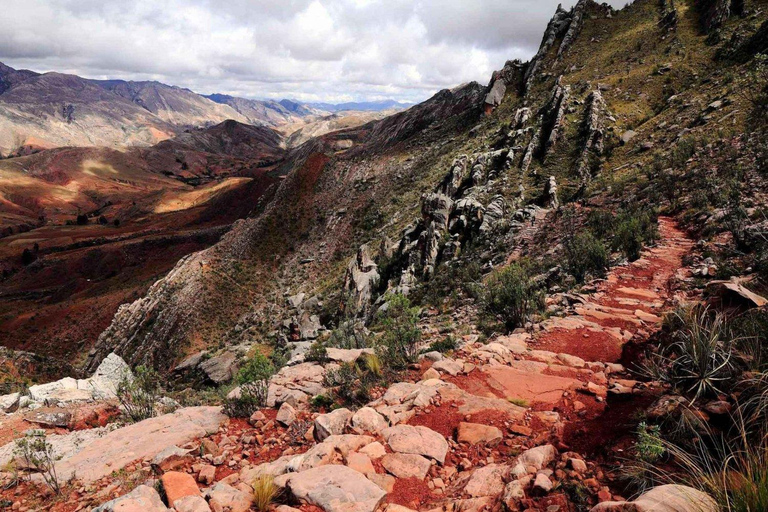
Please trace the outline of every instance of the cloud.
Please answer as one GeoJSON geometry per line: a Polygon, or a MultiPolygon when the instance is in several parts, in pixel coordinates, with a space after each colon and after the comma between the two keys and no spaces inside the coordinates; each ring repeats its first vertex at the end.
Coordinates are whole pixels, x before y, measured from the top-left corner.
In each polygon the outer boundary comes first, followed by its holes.
{"type": "Polygon", "coordinates": [[[420,102],[438,90],[473,80],[484,82],[510,58],[529,58],[538,46],[543,30],[557,5],[556,1],[518,0],[270,0],[70,0],[5,0],[0,25],[0,62],[39,71],[62,71],[93,78],[152,79],[206,93],[220,92],[254,98],[295,98],[301,100],[341,101],[390,98],[420,102]]]}

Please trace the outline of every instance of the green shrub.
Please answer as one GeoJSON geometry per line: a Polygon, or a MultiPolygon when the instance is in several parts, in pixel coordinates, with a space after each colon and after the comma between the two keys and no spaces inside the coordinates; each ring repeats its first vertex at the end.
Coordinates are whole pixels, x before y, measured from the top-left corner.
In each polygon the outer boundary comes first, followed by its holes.
{"type": "Polygon", "coordinates": [[[324,409],[328,410],[332,407],[334,402],[332,398],[323,394],[313,396],[310,400],[310,405],[315,409],[324,409]]]}
{"type": "Polygon", "coordinates": [[[254,356],[245,362],[238,372],[235,382],[239,384],[239,391],[224,400],[223,412],[230,417],[248,417],[258,410],[266,405],[267,400],[269,379],[274,373],[275,369],[271,361],[258,351],[254,356]]]}
{"type": "Polygon", "coordinates": [[[275,372],[274,366],[268,358],[259,352],[258,352],[243,364],[239,370],[235,380],[237,384],[242,384],[260,381],[269,379],[275,372]]]}
{"type": "Polygon", "coordinates": [[[533,281],[527,269],[518,264],[512,264],[493,273],[486,282],[485,289],[481,296],[481,305],[484,312],[502,322],[510,330],[522,326],[535,313],[542,310],[544,306],[544,294],[540,285],[533,281]]]}
{"type": "Polygon", "coordinates": [[[612,246],[613,250],[620,251],[628,260],[632,261],[636,260],[640,257],[640,253],[644,246],[655,243],[658,238],[658,233],[657,220],[655,214],[647,210],[624,211],[618,216],[612,246]]]}
{"type": "Polygon", "coordinates": [[[456,350],[458,347],[458,343],[453,336],[447,336],[446,338],[436,341],[432,343],[426,348],[420,352],[425,353],[435,351],[443,353],[447,353],[456,350]]]}
{"type": "Polygon", "coordinates": [[[368,341],[365,327],[360,321],[353,318],[345,318],[340,321],[338,327],[332,331],[326,345],[333,347],[347,349],[359,349],[368,347],[368,341]]]}
{"type": "Polygon", "coordinates": [[[319,341],[315,341],[308,349],[304,356],[304,360],[309,362],[310,361],[317,362],[321,364],[325,364],[329,361],[325,344],[319,341]]]}
{"type": "Polygon", "coordinates": [[[247,418],[266,405],[268,390],[268,380],[251,382],[240,385],[236,393],[231,396],[226,397],[223,404],[223,411],[227,416],[237,418],[247,418]]]}
{"type": "Polygon", "coordinates": [[[645,422],[641,422],[638,427],[637,436],[637,441],[635,445],[636,455],[641,461],[652,463],[658,461],[665,453],[664,444],[660,434],[660,430],[658,426],[648,426],[645,422]]]}
{"type": "Polygon", "coordinates": [[[385,365],[394,370],[403,370],[417,360],[418,350],[418,344],[421,339],[421,331],[418,326],[419,308],[411,306],[409,299],[401,294],[394,294],[388,298],[386,310],[379,316],[378,325],[383,331],[376,347],[377,353],[385,365]]]}
{"type": "Polygon", "coordinates": [[[590,232],[582,232],[566,240],[564,245],[566,258],[566,267],[569,273],[575,278],[578,283],[583,283],[587,275],[591,275],[595,277],[604,277],[609,264],[609,253],[605,245],[590,232]]]}
{"type": "Polygon", "coordinates": [[[137,422],[157,415],[156,404],[161,395],[160,377],[154,369],[141,365],[135,369],[132,379],[129,373],[124,376],[117,386],[116,393],[125,413],[131,421],[137,422]]]}
{"type": "Polygon", "coordinates": [[[324,379],[324,383],[326,387],[332,390],[335,400],[341,403],[347,404],[360,405],[370,401],[369,387],[365,373],[355,362],[342,363],[337,369],[330,370],[326,373],[324,379]]]}

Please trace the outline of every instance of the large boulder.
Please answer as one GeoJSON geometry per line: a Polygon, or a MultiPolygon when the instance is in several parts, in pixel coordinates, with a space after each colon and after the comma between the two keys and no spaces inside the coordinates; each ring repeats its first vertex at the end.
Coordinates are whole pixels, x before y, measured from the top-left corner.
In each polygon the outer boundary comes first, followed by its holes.
{"type": "Polygon", "coordinates": [[[320,415],[315,419],[314,426],[314,433],[315,437],[318,441],[322,441],[332,435],[338,435],[343,434],[346,427],[351,420],[353,413],[348,409],[344,408],[340,408],[329,413],[320,415]]]}
{"type": "Polygon", "coordinates": [[[320,507],[326,512],[374,512],[378,507],[386,492],[369,480],[362,474],[348,467],[339,465],[329,465],[286,475],[285,488],[297,499],[303,502],[320,507]]]}
{"type": "Polygon", "coordinates": [[[609,501],[601,503],[592,508],[590,512],[718,512],[720,509],[715,501],[710,496],[703,492],[687,486],[675,484],[669,484],[653,488],[633,501],[629,502],[623,501],[619,502],[609,501]]]}
{"type": "Polygon", "coordinates": [[[157,491],[151,487],[144,485],[140,485],[130,493],[105,503],[92,510],[92,512],[172,512],[164,504],[157,491]]]}
{"type": "Polygon", "coordinates": [[[371,407],[363,407],[354,413],[351,420],[352,429],[356,432],[361,433],[377,433],[388,427],[388,425],[384,417],[371,407]]]}
{"type": "Polygon", "coordinates": [[[474,471],[471,475],[465,486],[464,491],[472,497],[493,496],[497,496],[503,492],[505,487],[505,483],[510,473],[510,467],[500,464],[490,464],[474,471]]]}
{"type": "Polygon", "coordinates": [[[234,352],[226,351],[221,354],[210,358],[200,363],[198,367],[212,383],[219,384],[230,381],[238,371],[237,356],[234,352]]]}
{"type": "Polygon", "coordinates": [[[394,452],[422,455],[433,459],[442,464],[444,461],[449,448],[447,441],[442,435],[424,426],[398,425],[384,429],[381,433],[384,438],[394,452]]]}
{"type": "Polygon", "coordinates": [[[173,413],[151,418],[110,432],[93,440],[71,456],[62,459],[57,465],[57,471],[60,479],[66,480],[75,475],[83,484],[89,484],[110,474],[137,460],[150,460],[167,448],[174,446],[180,446],[218,431],[221,424],[227,419],[219,407],[192,407],[180,409],[173,413]]]}
{"type": "Polygon", "coordinates": [[[424,479],[429,471],[431,464],[429,460],[420,455],[399,453],[385,455],[381,460],[382,466],[390,473],[398,478],[413,478],[424,479]]]}

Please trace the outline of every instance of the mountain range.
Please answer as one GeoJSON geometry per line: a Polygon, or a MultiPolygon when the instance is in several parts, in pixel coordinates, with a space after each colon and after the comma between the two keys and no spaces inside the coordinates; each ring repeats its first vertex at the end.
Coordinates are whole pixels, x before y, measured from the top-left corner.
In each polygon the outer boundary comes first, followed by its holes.
{"type": "MultiPolygon", "coordinates": [[[[367,112],[404,107],[394,101],[374,104],[346,104],[342,107],[326,104],[329,110],[288,100],[266,101],[241,98],[220,94],[205,96],[186,89],[152,81],[95,80],[53,72],[42,74],[27,70],[17,70],[0,63],[0,155],[23,154],[45,148],[65,146],[97,146],[117,148],[134,145],[151,145],[174,136],[189,128],[212,126],[228,119],[248,124],[276,127],[289,126],[296,128],[342,110],[355,110],[354,105],[367,112]]],[[[371,120],[368,116],[360,121],[371,120]]]]}

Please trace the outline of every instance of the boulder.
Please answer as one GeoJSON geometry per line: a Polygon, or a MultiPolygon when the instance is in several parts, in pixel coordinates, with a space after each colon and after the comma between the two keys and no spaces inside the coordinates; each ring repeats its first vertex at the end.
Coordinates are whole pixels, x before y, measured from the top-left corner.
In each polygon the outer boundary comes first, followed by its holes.
{"type": "Polygon", "coordinates": [[[146,485],[140,485],[130,493],[105,503],[93,509],[92,512],[171,512],[163,503],[163,502],[156,490],[146,485]]]}
{"type": "Polygon", "coordinates": [[[556,448],[552,445],[543,445],[524,451],[518,458],[518,463],[526,467],[532,467],[538,471],[550,464],[555,458],[557,454],[556,448]]]}
{"type": "Polygon", "coordinates": [[[541,495],[547,494],[551,491],[553,487],[553,483],[547,475],[541,472],[536,475],[534,480],[533,487],[533,491],[541,495]]]}
{"type": "Polygon", "coordinates": [[[471,444],[483,444],[492,446],[498,444],[503,438],[503,433],[497,427],[474,423],[463,422],[459,424],[457,439],[459,442],[463,442],[471,444]]]}
{"type": "Polygon", "coordinates": [[[709,495],[691,487],[675,484],[669,484],[653,488],[633,501],[629,502],[605,501],[592,508],[590,512],[716,512],[720,510],[716,503],[709,495]]]}
{"type": "Polygon", "coordinates": [[[326,512],[374,512],[386,494],[380,487],[369,480],[362,474],[345,466],[335,465],[330,465],[301,472],[288,474],[285,483],[286,490],[295,498],[303,502],[320,507],[326,512]]]}
{"type": "Polygon", "coordinates": [[[351,426],[354,431],[360,433],[378,433],[389,426],[384,417],[371,407],[363,407],[354,413],[351,419],[351,426]]]}
{"type": "Polygon", "coordinates": [[[213,510],[227,510],[230,512],[249,512],[253,499],[251,494],[242,491],[222,482],[218,482],[213,488],[208,491],[208,496],[210,505],[213,510]]]}
{"type": "Polygon", "coordinates": [[[440,434],[424,426],[397,425],[383,430],[382,435],[394,452],[415,454],[425,456],[434,459],[442,464],[444,461],[449,448],[446,439],[440,434]]]}
{"type": "Polygon", "coordinates": [[[322,414],[317,417],[314,422],[314,434],[317,441],[322,441],[329,436],[343,434],[346,427],[351,420],[353,414],[349,409],[341,408],[326,414],[322,414]]]}
{"type": "Polygon", "coordinates": [[[17,392],[1,396],[0,397],[0,411],[7,413],[11,413],[17,410],[19,406],[21,395],[17,392]]]}
{"type": "Polygon", "coordinates": [[[182,466],[193,459],[193,458],[189,451],[178,447],[174,445],[165,449],[152,458],[152,465],[164,472],[170,471],[182,466]]]}
{"type": "Polygon", "coordinates": [[[396,453],[385,455],[381,460],[382,466],[390,473],[398,478],[413,478],[424,479],[429,471],[431,464],[429,460],[419,455],[411,454],[396,453]]]}
{"type": "Polygon", "coordinates": [[[491,107],[495,107],[500,105],[506,91],[506,85],[502,79],[497,79],[493,84],[491,88],[485,98],[484,103],[491,107]]]}
{"type": "Polygon", "coordinates": [[[211,512],[211,509],[205,499],[200,496],[195,496],[189,495],[175,501],[173,505],[176,512],[211,512]]]}
{"type": "Polygon", "coordinates": [[[176,501],[187,496],[200,496],[200,492],[194,479],[190,474],[174,471],[170,471],[163,474],[160,478],[168,503],[175,507],[176,501]]]}
{"type": "Polygon", "coordinates": [[[167,448],[182,445],[217,432],[219,427],[227,418],[221,411],[221,407],[191,407],[181,409],[173,413],[151,418],[110,432],[81,447],[78,452],[59,461],[57,469],[59,477],[64,481],[75,475],[82,483],[87,484],[102,478],[137,460],[151,459],[167,448]]]}
{"type": "Polygon", "coordinates": [[[276,417],[276,421],[286,427],[290,426],[291,424],[295,422],[297,415],[295,408],[285,401],[280,407],[277,413],[276,417]]]}
{"type": "Polygon", "coordinates": [[[372,474],[376,472],[371,460],[367,455],[357,452],[351,452],[346,458],[346,464],[348,467],[366,475],[372,474]]]}
{"type": "Polygon", "coordinates": [[[472,497],[496,496],[502,493],[505,487],[505,482],[509,475],[510,469],[508,466],[500,464],[491,464],[474,470],[464,488],[464,491],[472,497]]]}
{"type": "Polygon", "coordinates": [[[42,409],[39,409],[25,416],[26,420],[33,423],[44,426],[66,428],[70,423],[72,417],[72,413],[69,410],[61,408],[46,408],[42,409]]]}
{"type": "Polygon", "coordinates": [[[457,375],[463,371],[463,364],[453,360],[449,358],[445,358],[441,360],[436,362],[432,365],[432,369],[434,369],[442,373],[447,373],[453,376],[457,375]]]}
{"type": "Polygon", "coordinates": [[[198,365],[198,367],[206,376],[209,380],[216,384],[220,384],[232,380],[238,370],[237,360],[237,356],[234,352],[226,351],[219,355],[209,358],[198,365]]]}

